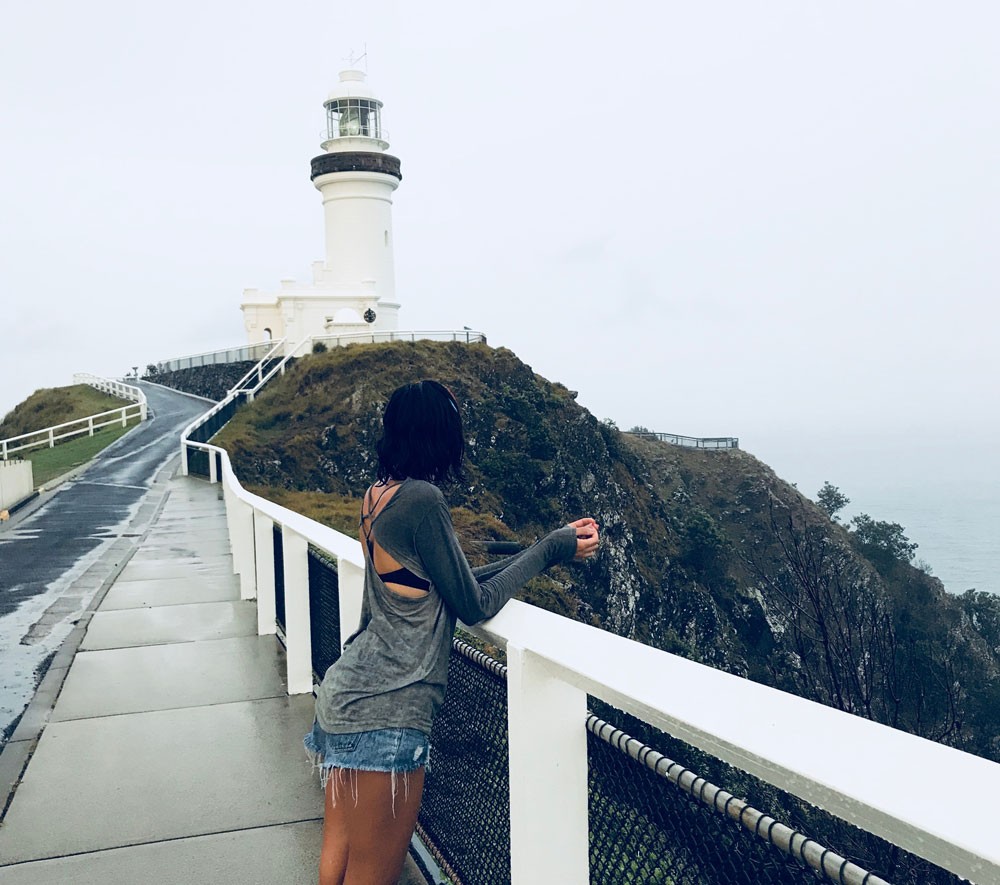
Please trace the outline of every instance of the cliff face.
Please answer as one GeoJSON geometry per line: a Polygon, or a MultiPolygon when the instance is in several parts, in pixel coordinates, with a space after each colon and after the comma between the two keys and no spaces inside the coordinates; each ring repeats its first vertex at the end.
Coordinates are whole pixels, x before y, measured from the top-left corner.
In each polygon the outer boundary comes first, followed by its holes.
{"type": "Polygon", "coordinates": [[[573,518],[590,514],[600,523],[604,541],[600,557],[586,565],[555,569],[529,586],[526,598],[570,616],[595,622],[621,635],[998,759],[1000,689],[1000,605],[985,595],[947,596],[938,581],[900,561],[872,563],[859,553],[850,534],[753,456],[739,450],[690,450],[618,433],[578,405],[569,390],[537,376],[510,351],[485,346],[422,342],[355,346],[306,357],[235,418],[220,436],[244,485],[353,534],[356,528],[358,500],[371,480],[383,406],[397,385],[428,376],[447,384],[462,405],[467,444],[466,480],[446,489],[458,530],[475,558],[478,540],[515,538],[525,542],[573,518]]]}

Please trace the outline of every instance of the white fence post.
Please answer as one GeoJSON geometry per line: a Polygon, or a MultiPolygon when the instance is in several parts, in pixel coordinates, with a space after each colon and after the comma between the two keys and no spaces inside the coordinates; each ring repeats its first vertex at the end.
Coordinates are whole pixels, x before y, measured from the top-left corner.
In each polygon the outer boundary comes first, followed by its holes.
{"type": "Polygon", "coordinates": [[[226,515],[227,529],[230,545],[230,551],[233,555],[233,573],[236,574],[236,548],[238,544],[236,533],[235,505],[238,500],[234,494],[230,492],[227,484],[223,482],[222,486],[223,498],[226,515]]]}
{"type": "Polygon", "coordinates": [[[273,521],[257,510],[253,510],[253,523],[257,593],[257,627],[258,635],[274,634],[276,630],[276,612],[274,554],[273,521]]]}
{"type": "Polygon", "coordinates": [[[207,453],[209,460],[209,482],[213,484],[218,481],[217,470],[217,459],[214,451],[209,450],[207,453]]]}
{"type": "Polygon", "coordinates": [[[313,687],[311,653],[310,608],[308,586],[308,541],[287,526],[282,526],[282,544],[285,608],[285,634],[286,644],[287,690],[290,695],[311,692],[313,687]]]}
{"type": "Polygon", "coordinates": [[[586,693],[553,676],[546,662],[536,654],[507,641],[511,870],[511,885],[531,885],[538,882],[557,882],[561,885],[585,885],[589,884],[588,807],[586,716],[586,693]]]}
{"type": "Polygon", "coordinates": [[[364,590],[364,570],[342,557],[338,557],[337,562],[339,598],[340,639],[342,648],[349,637],[359,629],[364,590]]]}
{"type": "Polygon", "coordinates": [[[234,545],[234,558],[236,570],[240,577],[240,596],[241,600],[255,599],[257,592],[254,517],[254,508],[249,504],[242,501],[237,501],[234,521],[239,540],[238,545],[234,545]]]}

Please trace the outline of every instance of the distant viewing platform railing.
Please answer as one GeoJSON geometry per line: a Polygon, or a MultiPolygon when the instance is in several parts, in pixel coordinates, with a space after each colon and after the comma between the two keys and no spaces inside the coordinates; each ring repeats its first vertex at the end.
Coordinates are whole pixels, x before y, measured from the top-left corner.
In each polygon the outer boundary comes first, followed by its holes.
{"type": "Polygon", "coordinates": [[[247,345],[190,355],[162,361],[155,364],[157,371],[162,373],[203,366],[248,361],[260,361],[278,342],[268,341],[259,344],[247,345]]]}
{"type": "Polygon", "coordinates": [[[718,449],[739,448],[739,439],[731,437],[722,437],[700,438],[648,431],[629,430],[629,434],[642,438],[655,440],[675,445],[707,449],[718,449]]]}
{"type": "MultiPolygon", "coordinates": [[[[491,620],[469,631],[505,655],[503,666],[474,649],[452,656],[451,689],[432,736],[439,763],[429,775],[420,827],[447,835],[438,847],[449,866],[467,864],[461,878],[468,885],[509,879],[514,885],[548,882],[582,885],[589,882],[713,881],[778,883],[816,881],[874,885],[887,881],[847,860],[850,850],[804,837],[740,799],[753,784],[773,785],[814,814],[849,822],[865,839],[875,837],[896,858],[896,847],[931,862],[905,880],[922,883],[1000,882],[1000,841],[997,837],[995,797],[1000,794],[999,764],[744,679],[514,600],[491,620]],[[587,714],[593,705],[606,705],[633,719],[640,729],[731,766],[735,783],[728,791],[602,721],[587,714]],[[635,769],[614,775],[623,758],[645,770],[661,786],[637,801],[621,785],[636,781],[635,769]],[[703,816],[677,827],[675,822],[694,805],[703,816]],[[765,867],[774,851],[776,846],[789,869],[765,867]],[[668,806],[668,791],[675,787],[687,794],[683,803],[668,806]],[[654,842],[655,859],[638,861],[654,842]],[[468,818],[472,806],[484,808],[481,818],[468,818]],[[698,870],[713,863],[708,879],[698,870]],[[769,855],[753,855],[759,843],[769,855]]],[[[288,693],[308,693],[360,621],[365,559],[359,541],[242,489],[225,450],[184,433],[185,470],[222,482],[233,561],[244,599],[257,599],[258,633],[282,633],[285,644],[288,693]]],[[[246,398],[235,393],[196,422],[199,428],[221,427],[224,413],[246,398]]]]}
{"type": "Polygon", "coordinates": [[[58,442],[86,434],[90,436],[102,428],[114,425],[127,426],[129,420],[136,419],[143,422],[147,417],[147,403],[145,395],[139,388],[121,382],[84,373],[77,373],[74,377],[74,383],[88,385],[117,397],[134,401],[128,405],[0,441],[0,458],[7,461],[9,456],[18,452],[44,447],[53,448],[58,442]]]}
{"type": "Polygon", "coordinates": [[[457,330],[447,330],[409,331],[405,330],[361,331],[307,337],[298,343],[290,352],[283,350],[287,338],[185,356],[162,361],[155,364],[156,372],[163,373],[204,366],[251,361],[263,362],[267,358],[283,355],[300,356],[307,354],[318,343],[327,348],[333,348],[359,343],[376,343],[428,341],[474,343],[487,343],[485,334],[469,329],[457,330]]]}
{"type": "Polygon", "coordinates": [[[386,343],[400,341],[413,342],[417,341],[460,342],[469,344],[474,343],[486,343],[487,339],[483,333],[469,329],[458,331],[439,330],[421,331],[390,330],[365,332],[354,332],[316,336],[312,337],[313,345],[320,343],[329,348],[344,346],[357,343],[386,343]]]}

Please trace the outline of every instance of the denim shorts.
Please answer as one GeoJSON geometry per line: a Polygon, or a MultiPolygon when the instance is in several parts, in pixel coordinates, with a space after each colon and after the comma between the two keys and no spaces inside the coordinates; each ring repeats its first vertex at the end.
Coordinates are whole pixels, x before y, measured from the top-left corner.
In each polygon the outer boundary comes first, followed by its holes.
{"type": "Polygon", "coordinates": [[[421,731],[409,728],[393,728],[343,734],[330,734],[323,730],[318,722],[314,722],[313,728],[305,737],[303,743],[314,765],[320,769],[324,784],[331,768],[336,768],[359,771],[375,771],[399,773],[411,772],[429,763],[430,753],[429,737],[421,731]]]}

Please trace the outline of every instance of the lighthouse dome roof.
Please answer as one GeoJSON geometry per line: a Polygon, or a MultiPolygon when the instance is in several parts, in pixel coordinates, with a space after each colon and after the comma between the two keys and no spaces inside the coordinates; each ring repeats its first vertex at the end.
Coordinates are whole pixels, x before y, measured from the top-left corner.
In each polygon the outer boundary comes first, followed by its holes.
{"type": "Polygon", "coordinates": [[[358,70],[346,70],[339,73],[339,81],[330,92],[324,104],[329,104],[343,99],[352,98],[366,99],[374,102],[381,106],[382,104],[366,81],[366,73],[358,70]]]}

